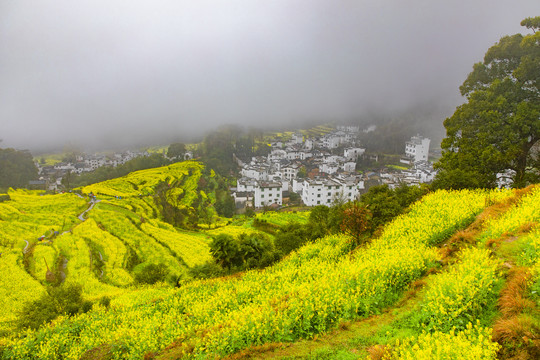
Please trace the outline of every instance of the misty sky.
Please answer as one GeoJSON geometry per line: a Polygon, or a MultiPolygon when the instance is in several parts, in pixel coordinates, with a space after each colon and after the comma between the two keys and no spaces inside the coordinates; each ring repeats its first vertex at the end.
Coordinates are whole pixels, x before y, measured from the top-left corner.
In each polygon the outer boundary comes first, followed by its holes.
{"type": "Polygon", "coordinates": [[[522,18],[540,15],[540,0],[301,0],[240,0],[70,1],[0,0],[0,131],[1,147],[36,149],[47,146],[62,148],[67,142],[110,147],[145,142],[163,143],[190,134],[199,134],[220,124],[235,123],[253,126],[290,126],[296,122],[364,120],[374,114],[396,114],[418,105],[429,105],[438,110],[432,121],[440,123],[462,102],[458,89],[475,62],[481,61],[487,49],[505,35],[528,31],[519,25],[522,18]]]}

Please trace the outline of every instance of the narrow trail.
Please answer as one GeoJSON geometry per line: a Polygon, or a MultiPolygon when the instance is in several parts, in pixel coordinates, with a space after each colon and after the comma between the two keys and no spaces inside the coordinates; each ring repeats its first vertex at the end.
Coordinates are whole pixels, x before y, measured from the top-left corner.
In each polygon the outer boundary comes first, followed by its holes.
{"type": "Polygon", "coordinates": [[[95,205],[96,204],[102,200],[91,200],[90,205],[85,211],[78,216],[79,220],[83,221],[87,220],[83,217],[91,210],[92,210],[95,205]]]}
{"type": "Polygon", "coordinates": [[[23,250],[23,253],[27,253],[29,245],[29,242],[27,240],[23,240],[26,242],[26,245],[23,250]]]}

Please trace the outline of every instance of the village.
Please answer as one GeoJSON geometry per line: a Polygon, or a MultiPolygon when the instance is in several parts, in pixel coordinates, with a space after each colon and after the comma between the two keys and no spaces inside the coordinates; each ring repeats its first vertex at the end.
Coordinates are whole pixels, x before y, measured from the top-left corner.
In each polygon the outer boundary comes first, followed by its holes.
{"type": "Polygon", "coordinates": [[[325,205],[329,206],[336,202],[354,201],[371,186],[385,184],[394,189],[401,184],[414,185],[431,182],[436,174],[432,164],[429,160],[430,139],[417,135],[404,144],[404,153],[399,162],[402,166],[385,167],[376,172],[359,173],[356,169],[359,158],[368,157],[370,161],[378,162],[378,155],[369,155],[361,145],[358,138],[360,132],[367,133],[375,131],[374,125],[360,131],[360,126],[337,126],[336,130],[318,137],[306,138],[299,132],[295,133],[286,142],[276,139],[270,143],[271,151],[267,156],[254,157],[248,162],[235,158],[241,169],[240,176],[237,180],[237,186],[230,189],[238,209],[245,208],[280,207],[293,198],[300,198],[303,204],[307,206],[325,205]]]}
{"type": "MultiPolygon", "coordinates": [[[[372,186],[386,184],[392,189],[402,184],[415,185],[431,182],[437,173],[429,159],[430,139],[417,135],[413,137],[403,145],[404,152],[398,162],[400,166],[373,166],[377,170],[361,172],[357,170],[359,160],[363,159],[378,165],[380,155],[371,153],[359,141],[359,134],[368,134],[376,129],[374,125],[361,130],[359,126],[342,125],[323,135],[307,137],[300,132],[295,132],[286,141],[276,137],[269,142],[270,150],[267,156],[258,156],[243,160],[234,155],[234,159],[240,168],[235,187],[230,187],[230,192],[235,201],[236,209],[272,207],[280,207],[290,202],[302,202],[305,206],[330,205],[336,202],[353,201],[372,186]]],[[[54,165],[46,165],[36,162],[40,178],[31,182],[30,186],[51,191],[60,191],[65,189],[62,179],[70,174],[80,174],[94,171],[103,166],[116,167],[136,158],[150,156],[148,151],[128,151],[106,154],[79,154],[71,161],[60,162],[54,165]]],[[[193,158],[192,152],[185,152],[184,160],[193,158]]]]}
{"type": "Polygon", "coordinates": [[[94,154],[87,154],[83,153],[76,155],[72,161],[67,161],[59,162],[53,165],[45,165],[36,160],[35,164],[38,170],[39,180],[30,181],[29,186],[33,188],[54,191],[58,191],[63,189],[62,179],[68,174],[81,174],[87,172],[91,172],[103,166],[108,166],[115,167],[123,164],[138,157],[146,156],[150,156],[150,153],[146,151],[136,151],[126,150],[128,151],[114,153],[110,155],[94,154]]]}

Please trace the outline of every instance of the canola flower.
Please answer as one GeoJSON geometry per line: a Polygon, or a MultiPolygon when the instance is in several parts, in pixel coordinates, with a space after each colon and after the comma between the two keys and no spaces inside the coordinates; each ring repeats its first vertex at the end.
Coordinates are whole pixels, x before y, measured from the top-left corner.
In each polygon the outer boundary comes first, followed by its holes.
{"type": "Polygon", "coordinates": [[[408,338],[397,342],[394,346],[391,353],[382,358],[385,360],[493,360],[497,359],[497,351],[501,348],[499,344],[491,341],[491,336],[492,330],[488,328],[482,327],[478,324],[473,325],[469,321],[464,330],[458,331],[454,328],[448,332],[437,331],[433,333],[424,332],[420,336],[408,338]]]}
{"type": "Polygon", "coordinates": [[[452,328],[463,329],[470,319],[474,319],[482,310],[489,300],[493,300],[494,288],[499,278],[497,269],[500,264],[490,257],[490,252],[486,249],[470,248],[462,251],[459,256],[459,261],[444,272],[435,276],[432,282],[430,282],[421,304],[420,315],[420,323],[430,331],[435,330],[447,331],[452,328]]]}
{"type": "MultiPolygon", "coordinates": [[[[25,337],[12,337],[4,349],[4,358],[47,357],[54,359],[78,359],[84,352],[104,343],[114,345],[115,358],[140,359],[147,352],[160,350],[177,339],[192,350],[184,358],[212,358],[225,355],[243,348],[272,341],[291,341],[325,331],[341,321],[371,314],[396,300],[401,290],[425,271],[430,263],[438,258],[437,252],[429,246],[440,242],[456,230],[467,225],[483,207],[489,192],[477,191],[445,192],[441,191],[429,195],[412,207],[410,212],[389,224],[381,236],[368,246],[349,254],[349,238],[343,235],[326,237],[301,248],[279,263],[264,270],[248,271],[240,276],[183,283],[179,289],[152,287],[125,292],[112,300],[109,310],[97,306],[90,312],[68,319],[63,319],[36,331],[27,333],[25,337]]],[[[97,216],[107,229],[126,239],[140,252],[144,245],[135,241],[144,234],[128,220],[121,220],[119,215],[96,211],[97,216]]]]}
{"type": "Polygon", "coordinates": [[[501,217],[489,220],[486,224],[486,229],[480,236],[480,241],[485,241],[489,239],[497,239],[506,234],[511,234],[516,232],[523,226],[529,224],[536,224],[532,226],[538,227],[540,222],[540,186],[536,185],[529,194],[522,197],[519,202],[513,205],[511,209],[505,212],[501,217]]]}

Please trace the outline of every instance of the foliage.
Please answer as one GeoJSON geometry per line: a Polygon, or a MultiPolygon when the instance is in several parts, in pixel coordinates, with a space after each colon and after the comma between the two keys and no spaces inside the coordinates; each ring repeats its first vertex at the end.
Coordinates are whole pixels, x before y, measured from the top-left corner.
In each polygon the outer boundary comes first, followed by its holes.
{"type": "MultiPolygon", "coordinates": [[[[443,156],[435,166],[440,170],[434,182],[436,188],[496,187],[496,174],[509,169],[515,170],[514,187],[522,187],[539,179],[540,173],[528,170],[538,166],[539,158],[534,156],[532,150],[540,139],[540,91],[538,79],[538,68],[540,64],[540,43],[537,34],[524,36],[520,34],[506,36],[488,50],[482,63],[475,64],[473,70],[460,88],[461,94],[467,97],[467,103],[460,105],[452,116],[443,122],[448,136],[442,141],[443,156]]],[[[535,28],[539,18],[530,18],[523,21],[525,26],[535,28]]]]}
{"type": "Polygon", "coordinates": [[[160,264],[153,264],[153,263],[144,266],[140,271],[135,274],[135,281],[140,284],[147,284],[151,285],[156,283],[165,281],[169,273],[168,266],[162,263],[160,264]]]}
{"type": "Polygon", "coordinates": [[[19,151],[11,148],[1,149],[0,147],[0,188],[7,188],[11,187],[15,188],[28,187],[28,182],[31,180],[37,179],[38,171],[33,161],[33,157],[28,150],[19,151]]]}
{"type": "Polygon", "coordinates": [[[390,189],[387,184],[370,187],[368,191],[361,196],[361,201],[370,211],[372,215],[370,222],[371,228],[374,230],[387,223],[394,218],[405,211],[411,204],[418,200],[428,192],[425,188],[403,184],[395,189],[390,189]]]}
{"type": "Polygon", "coordinates": [[[347,204],[343,212],[343,219],[341,223],[341,228],[342,232],[352,237],[352,246],[359,246],[362,238],[365,238],[365,234],[370,228],[371,213],[368,208],[356,202],[352,202],[347,204]]]}
{"type": "Polygon", "coordinates": [[[185,144],[181,143],[173,143],[169,145],[167,152],[167,157],[172,158],[181,159],[183,160],[184,155],[186,151],[186,147],[185,144]]]}
{"type": "Polygon", "coordinates": [[[237,266],[241,264],[240,249],[239,245],[231,235],[225,234],[220,234],[215,236],[210,244],[210,252],[213,257],[218,264],[229,269],[233,266],[237,266]]]}
{"type": "Polygon", "coordinates": [[[82,285],[71,283],[56,287],[51,287],[47,289],[47,293],[43,294],[39,299],[28,302],[24,305],[19,315],[18,322],[18,328],[23,329],[37,329],[42,325],[54,319],[60,315],[66,315],[70,316],[90,310],[88,302],[85,302],[82,297],[82,285]]]}
{"type": "Polygon", "coordinates": [[[239,234],[236,238],[227,234],[220,234],[214,237],[210,245],[210,251],[216,263],[229,270],[233,267],[244,268],[250,268],[263,267],[267,266],[275,260],[274,249],[272,241],[266,236],[260,233],[244,233],[239,234]]]}
{"type": "Polygon", "coordinates": [[[281,227],[275,235],[274,243],[276,250],[281,255],[279,256],[284,256],[297,249],[311,240],[314,240],[322,235],[310,231],[308,226],[297,223],[291,223],[281,227]]]}

